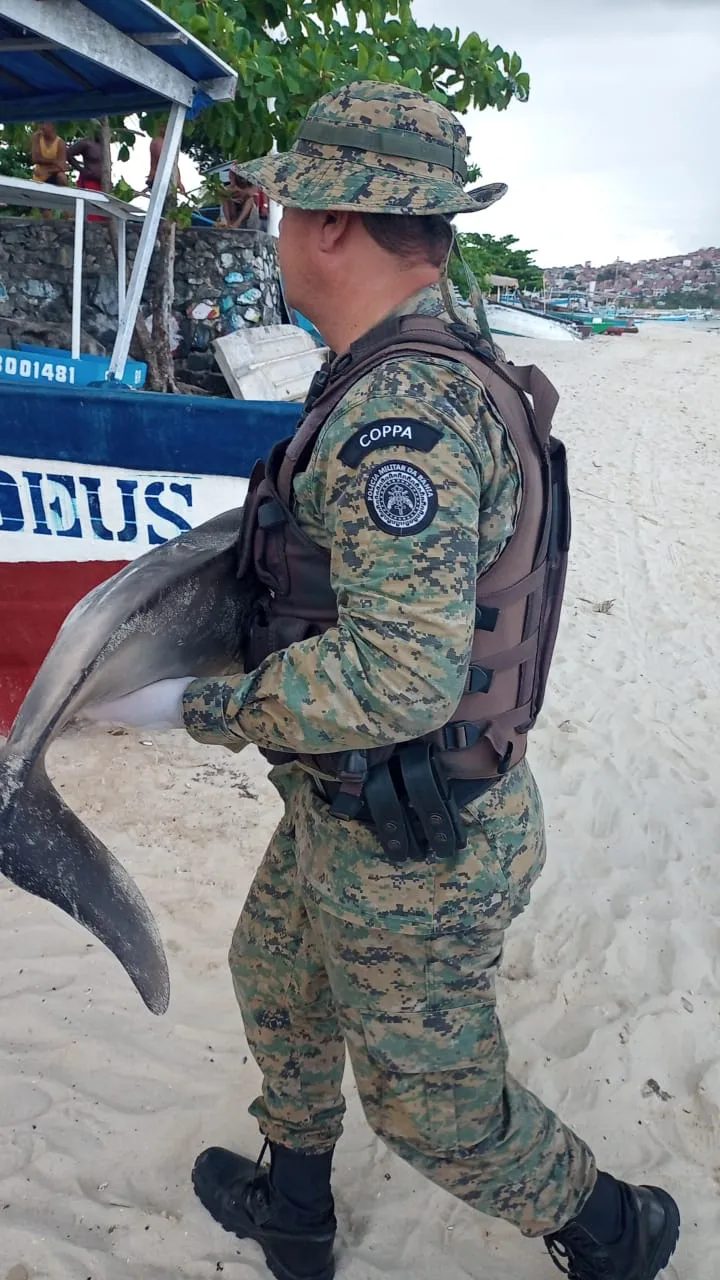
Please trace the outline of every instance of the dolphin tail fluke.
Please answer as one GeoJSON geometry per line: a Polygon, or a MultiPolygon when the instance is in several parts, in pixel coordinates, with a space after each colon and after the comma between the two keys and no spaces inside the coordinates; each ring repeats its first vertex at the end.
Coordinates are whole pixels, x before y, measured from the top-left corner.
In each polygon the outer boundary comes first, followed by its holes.
{"type": "Polygon", "coordinates": [[[155,1014],[165,1013],[169,1002],[169,974],[162,942],[152,913],[131,877],[102,843],[66,805],[50,781],[40,759],[26,772],[22,759],[8,748],[0,751],[0,872],[21,888],[58,906],[90,931],[110,949],[124,967],[148,1008],[155,1014]]]}

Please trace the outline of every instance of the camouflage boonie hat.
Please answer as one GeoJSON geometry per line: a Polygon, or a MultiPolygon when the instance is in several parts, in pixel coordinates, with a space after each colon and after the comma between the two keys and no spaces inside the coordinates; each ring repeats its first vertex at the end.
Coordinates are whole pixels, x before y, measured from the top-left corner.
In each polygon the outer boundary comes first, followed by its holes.
{"type": "Polygon", "coordinates": [[[424,94],[399,85],[368,81],[350,83],[323,96],[311,109],[301,127],[291,150],[234,167],[283,206],[310,210],[341,209],[370,213],[431,215],[481,211],[502,197],[508,188],[499,182],[466,191],[468,141],[464,128],[452,112],[424,94]]]}

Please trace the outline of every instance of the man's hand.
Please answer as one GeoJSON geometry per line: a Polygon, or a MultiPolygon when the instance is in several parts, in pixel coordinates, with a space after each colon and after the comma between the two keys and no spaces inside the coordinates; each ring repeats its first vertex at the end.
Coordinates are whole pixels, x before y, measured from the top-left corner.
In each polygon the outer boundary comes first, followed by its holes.
{"type": "Polygon", "coordinates": [[[104,725],[119,725],[132,728],[142,728],[156,731],[184,727],[183,708],[183,693],[195,677],[189,676],[176,679],[168,679],[151,684],[117,699],[101,702],[84,708],[77,716],[77,721],[88,721],[104,725]]]}

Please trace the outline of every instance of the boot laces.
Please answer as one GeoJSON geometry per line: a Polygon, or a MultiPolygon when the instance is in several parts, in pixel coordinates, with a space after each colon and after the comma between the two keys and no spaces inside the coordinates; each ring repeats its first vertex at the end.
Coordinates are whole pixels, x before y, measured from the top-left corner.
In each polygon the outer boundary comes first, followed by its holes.
{"type": "Polygon", "coordinates": [[[545,1238],[546,1249],[557,1268],[571,1280],[611,1280],[614,1274],[611,1260],[607,1257],[598,1256],[597,1253],[591,1254],[584,1247],[585,1242],[578,1233],[573,1233],[573,1237],[568,1241],[553,1237],[545,1238]]]}
{"type": "Polygon", "coordinates": [[[266,1138],[256,1163],[252,1180],[245,1185],[244,1192],[245,1203],[255,1224],[261,1226],[270,1219],[271,1210],[268,1192],[267,1175],[267,1169],[263,1164],[263,1159],[269,1145],[269,1139],[266,1138]]]}
{"type": "Polygon", "coordinates": [[[560,1241],[547,1239],[546,1246],[549,1254],[558,1269],[564,1274],[572,1278],[570,1270],[571,1260],[566,1247],[560,1241]]]}
{"type": "Polygon", "coordinates": [[[261,1150],[255,1165],[255,1170],[254,1177],[257,1181],[258,1177],[263,1176],[263,1160],[266,1152],[270,1144],[269,1138],[265,1137],[261,1150]]]}

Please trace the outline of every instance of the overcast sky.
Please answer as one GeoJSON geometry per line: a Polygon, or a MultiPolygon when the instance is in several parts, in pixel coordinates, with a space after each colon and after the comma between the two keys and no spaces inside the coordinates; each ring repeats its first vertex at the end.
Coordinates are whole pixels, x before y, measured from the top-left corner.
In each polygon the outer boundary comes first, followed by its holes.
{"type": "MultiPolygon", "coordinates": [[[[499,0],[413,0],[417,21],[459,27],[463,35],[474,29],[493,44],[519,52],[531,77],[531,96],[528,104],[513,103],[507,111],[470,112],[465,122],[472,137],[471,154],[488,181],[507,181],[510,193],[487,213],[460,218],[459,229],[517,235],[523,247],[537,250],[537,261],[544,266],[574,264],[589,259],[598,266],[621,258],[632,261],[720,244],[720,0],[499,0]]],[[[147,143],[138,145],[131,164],[123,167],[134,185],[141,186],[147,171],[147,143]]],[[[195,168],[186,157],[180,165],[188,187],[197,183],[195,168]]]]}
{"type": "Polygon", "coordinates": [[[500,0],[413,0],[417,21],[460,27],[462,35],[473,29],[491,42],[519,52],[531,77],[531,98],[525,106],[514,102],[506,112],[473,112],[467,118],[472,156],[488,181],[507,181],[510,193],[489,212],[460,219],[460,229],[516,234],[524,247],[536,249],[539,264],[549,266],[590,260],[598,266],[619,257],[634,260],[720,244],[720,0],[500,0]]]}

